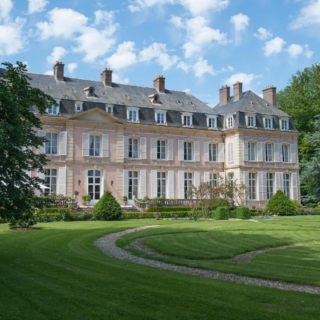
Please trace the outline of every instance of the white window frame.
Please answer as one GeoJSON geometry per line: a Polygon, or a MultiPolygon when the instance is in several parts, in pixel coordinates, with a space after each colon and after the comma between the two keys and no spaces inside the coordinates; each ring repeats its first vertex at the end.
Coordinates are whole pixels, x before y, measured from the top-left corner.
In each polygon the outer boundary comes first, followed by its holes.
{"type": "Polygon", "coordinates": [[[128,158],[131,159],[139,159],[140,147],[139,138],[133,137],[128,137],[128,158]],[[137,142],[136,148],[136,152],[135,154],[135,150],[133,150],[133,140],[137,142]],[[130,155],[130,144],[132,145],[131,156],[130,155]]]}
{"type": "Polygon", "coordinates": [[[194,143],[189,141],[184,141],[183,144],[183,149],[184,161],[193,161],[194,157],[194,143]],[[191,155],[191,159],[187,159],[185,158],[189,158],[189,145],[190,143],[190,147],[191,151],[190,150],[191,155]],[[185,145],[188,144],[188,146],[185,145]]]}
{"type": "Polygon", "coordinates": [[[188,199],[188,192],[192,190],[192,186],[194,182],[193,183],[194,174],[190,172],[184,172],[184,199],[188,199]]]}
{"type": "Polygon", "coordinates": [[[209,183],[211,187],[216,187],[218,184],[218,175],[219,174],[215,173],[210,172],[209,175],[209,183]]]}
{"type": "Polygon", "coordinates": [[[268,201],[274,194],[274,180],[275,176],[274,173],[268,172],[266,174],[266,196],[268,201]]]}
{"type": "Polygon", "coordinates": [[[158,139],[157,142],[157,160],[167,160],[167,141],[165,140],[158,139]],[[161,157],[161,155],[163,155],[162,149],[164,148],[164,157],[161,157]]]}
{"type": "Polygon", "coordinates": [[[208,146],[209,154],[209,162],[217,162],[217,158],[218,148],[217,144],[213,143],[209,143],[209,148],[208,146]]]}
{"type": "Polygon", "coordinates": [[[52,193],[56,193],[57,195],[58,183],[58,169],[54,168],[45,168],[44,179],[45,181],[45,185],[50,189],[45,189],[44,192],[45,195],[48,195],[52,193]],[[55,178],[55,190],[51,190],[51,189],[54,184],[52,183],[52,179],[55,178]],[[52,170],[55,170],[55,175],[53,174],[52,170]],[[49,183],[47,183],[47,178],[49,181],[49,183]],[[47,174],[47,171],[49,171],[49,174],[47,174]]]}
{"type": "Polygon", "coordinates": [[[281,118],[280,121],[280,126],[281,124],[280,130],[284,131],[288,131],[289,129],[289,119],[287,118],[281,118]]]}
{"type": "Polygon", "coordinates": [[[225,120],[226,122],[226,128],[233,128],[234,126],[234,120],[233,115],[228,115],[225,120]]]}
{"type": "Polygon", "coordinates": [[[264,118],[264,128],[267,129],[273,129],[273,118],[271,116],[267,116],[265,117],[264,118]],[[269,122],[270,126],[266,124],[268,124],[269,122]]]}
{"type": "Polygon", "coordinates": [[[290,195],[290,193],[291,177],[289,173],[283,173],[283,191],[290,200],[291,193],[290,195]]]}
{"type": "Polygon", "coordinates": [[[105,111],[110,114],[113,114],[113,110],[114,106],[106,105],[105,107],[105,111]]]}
{"type": "Polygon", "coordinates": [[[256,172],[249,172],[248,175],[249,188],[248,193],[248,199],[251,200],[257,200],[257,176],[256,172]]]}
{"type": "Polygon", "coordinates": [[[76,114],[78,112],[82,112],[83,110],[83,102],[76,101],[75,104],[75,110],[76,114]]]}
{"type": "Polygon", "coordinates": [[[182,126],[185,127],[192,127],[193,125],[193,117],[192,113],[183,113],[181,114],[181,118],[182,126]],[[187,120],[188,119],[190,120],[187,120]]]}
{"type": "Polygon", "coordinates": [[[139,122],[139,108],[133,107],[128,107],[127,110],[127,120],[128,122],[132,122],[134,123],[139,122]],[[135,117],[133,116],[135,113],[135,117]]]}
{"type": "Polygon", "coordinates": [[[267,142],[266,144],[265,142],[265,153],[264,151],[265,157],[265,162],[273,162],[274,160],[274,145],[271,143],[267,142]],[[268,146],[270,145],[271,147],[271,160],[267,160],[269,159],[268,154],[268,149],[269,151],[268,146]]]}
{"type": "Polygon", "coordinates": [[[167,176],[166,172],[160,171],[158,171],[157,174],[157,197],[166,197],[167,186],[166,184],[167,180],[167,176]]]}
{"type": "Polygon", "coordinates": [[[46,137],[47,141],[45,143],[45,154],[50,155],[59,155],[59,151],[58,153],[59,147],[59,134],[55,132],[46,132],[46,137]],[[57,136],[56,141],[56,151],[54,154],[52,151],[52,135],[55,134],[57,136]],[[47,152],[48,145],[50,142],[50,152],[47,152]],[[51,137],[51,139],[48,139],[47,135],[50,135],[51,137]]]}
{"type": "Polygon", "coordinates": [[[247,127],[252,128],[256,127],[256,115],[254,114],[247,114],[246,118],[247,126],[247,127]]]}
{"type": "Polygon", "coordinates": [[[167,124],[166,117],[166,111],[155,111],[155,121],[157,125],[165,125],[167,124]],[[159,115],[159,120],[158,118],[159,115]]]}
{"type": "Polygon", "coordinates": [[[286,144],[282,144],[281,149],[281,159],[282,163],[289,163],[289,150],[290,146],[286,144]]]}
{"type": "Polygon", "coordinates": [[[89,157],[101,157],[102,143],[102,139],[101,135],[97,134],[98,135],[92,134],[90,134],[89,137],[89,157]],[[99,151],[97,156],[96,154],[96,141],[97,137],[99,141],[99,151]],[[94,141],[94,145],[93,149],[91,147],[91,142],[93,136],[94,141]],[[93,154],[94,155],[90,154],[91,149],[92,150],[93,150],[93,154]]]}
{"type": "Polygon", "coordinates": [[[250,141],[248,143],[248,161],[256,161],[257,159],[257,151],[256,142],[250,141]],[[253,148],[253,152],[252,150],[253,148]]]}
{"type": "Polygon", "coordinates": [[[58,115],[60,112],[60,100],[56,100],[57,106],[52,104],[49,108],[47,108],[46,112],[48,113],[46,114],[53,115],[58,115]]]}
{"type": "Polygon", "coordinates": [[[207,125],[208,129],[216,129],[217,127],[217,116],[207,116],[207,125]],[[213,123],[214,125],[211,124],[213,123]]]}

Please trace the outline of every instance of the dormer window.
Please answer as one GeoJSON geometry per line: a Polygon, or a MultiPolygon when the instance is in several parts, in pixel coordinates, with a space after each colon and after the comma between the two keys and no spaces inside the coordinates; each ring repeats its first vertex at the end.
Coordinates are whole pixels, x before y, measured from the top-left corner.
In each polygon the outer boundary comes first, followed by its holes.
{"type": "Polygon", "coordinates": [[[176,100],[176,102],[178,105],[182,105],[182,102],[180,100],[176,100]]]}
{"type": "Polygon", "coordinates": [[[234,124],[234,120],[232,115],[230,115],[226,117],[226,128],[233,128],[234,124]]]}
{"type": "Polygon", "coordinates": [[[265,117],[264,120],[264,125],[265,129],[273,129],[273,121],[272,117],[265,117]]]}
{"type": "Polygon", "coordinates": [[[157,94],[151,94],[153,95],[149,95],[148,97],[150,100],[152,104],[158,104],[160,103],[159,99],[159,95],[157,94]]]}
{"type": "Polygon", "coordinates": [[[84,88],[85,94],[86,92],[87,97],[93,97],[97,96],[95,94],[95,88],[92,86],[88,86],[90,87],[84,88]]]}
{"type": "Polygon", "coordinates": [[[166,124],[166,111],[156,111],[155,114],[155,122],[158,124],[166,124]]]}
{"type": "Polygon", "coordinates": [[[47,109],[47,114],[56,115],[60,114],[59,113],[59,111],[60,107],[59,109],[60,102],[59,100],[55,101],[57,102],[57,105],[51,104],[53,105],[50,105],[47,109]]]}
{"type": "Polygon", "coordinates": [[[182,125],[185,127],[192,127],[193,123],[192,122],[192,114],[190,113],[182,113],[181,117],[182,119],[182,125]]]}
{"type": "Polygon", "coordinates": [[[113,114],[113,106],[109,105],[106,105],[105,109],[107,113],[113,114]]]}
{"type": "Polygon", "coordinates": [[[127,121],[132,122],[138,122],[139,120],[139,109],[134,107],[131,107],[127,108],[127,121]]]}
{"type": "Polygon", "coordinates": [[[207,119],[207,126],[209,129],[213,129],[217,128],[217,116],[209,116],[208,114],[207,119]]]}
{"type": "Polygon", "coordinates": [[[281,130],[289,130],[289,119],[285,118],[283,118],[279,121],[281,121],[281,130]]]}
{"type": "Polygon", "coordinates": [[[75,105],[75,112],[79,112],[83,111],[83,103],[81,102],[76,102],[75,105]]]}
{"type": "Polygon", "coordinates": [[[247,117],[247,127],[256,127],[256,116],[251,114],[249,114],[245,117],[247,117]]]}

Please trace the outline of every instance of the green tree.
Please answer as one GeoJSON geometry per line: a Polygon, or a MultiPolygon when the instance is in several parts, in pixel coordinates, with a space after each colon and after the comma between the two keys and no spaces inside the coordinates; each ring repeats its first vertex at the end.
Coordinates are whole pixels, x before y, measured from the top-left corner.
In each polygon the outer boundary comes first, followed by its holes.
{"type": "Polygon", "coordinates": [[[26,74],[26,66],[18,61],[16,67],[9,63],[2,63],[7,69],[0,69],[0,182],[0,216],[11,220],[12,224],[28,225],[32,224],[32,218],[33,208],[32,197],[34,188],[39,188],[39,183],[42,182],[39,178],[31,178],[28,172],[36,170],[44,172],[43,166],[48,162],[44,154],[33,154],[32,147],[37,148],[45,142],[45,138],[38,137],[35,130],[41,128],[41,122],[30,110],[31,107],[36,108],[39,114],[43,114],[50,104],[57,104],[52,98],[44,93],[40,89],[32,88],[29,82],[30,78],[26,74]]]}
{"type": "Polygon", "coordinates": [[[120,205],[110,191],[106,191],[99,201],[98,202],[94,207],[93,212],[93,216],[98,220],[116,220],[120,218],[122,213],[121,207],[120,205]]]}
{"type": "Polygon", "coordinates": [[[266,207],[266,210],[274,214],[283,215],[291,215],[295,213],[296,211],[295,205],[289,200],[282,190],[278,190],[269,200],[266,207]]]}

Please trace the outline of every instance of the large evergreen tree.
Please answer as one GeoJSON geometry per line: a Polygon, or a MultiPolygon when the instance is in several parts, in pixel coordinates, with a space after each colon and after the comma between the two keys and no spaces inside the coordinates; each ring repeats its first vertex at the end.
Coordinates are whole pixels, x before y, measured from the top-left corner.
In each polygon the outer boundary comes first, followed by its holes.
{"type": "Polygon", "coordinates": [[[37,136],[36,129],[41,128],[41,122],[30,110],[31,107],[35,107],[39,114],[43,114],[50,104],[57,104],[52,98],[44,93],[40,90],[32,87],[29,83],[30,78],[26,74],[27,70],[24,64],[17,62],[16,67],[9,63],[2,63],[7,69],[0,69],[0,216],[15,220],[27,220],[32,211],[32,196],[34,188],[39,188],[40,178],[31,178],[29,173],[34,170],[44,172],[43,167],[47,162],[45,154],[34,154],[31,147],[37,148],[45,142],[45,138],[37,136]]]}

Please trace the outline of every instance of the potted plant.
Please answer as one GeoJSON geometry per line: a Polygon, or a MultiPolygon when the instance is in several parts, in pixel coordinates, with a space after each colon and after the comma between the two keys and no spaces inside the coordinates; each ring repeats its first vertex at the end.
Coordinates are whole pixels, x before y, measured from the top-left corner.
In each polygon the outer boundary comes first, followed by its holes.
{"type": "Polygon", "coordinates": [[[128,197],[127,196],[123,196],[123,199],[124,205],[127,205],[128,197]]]}
{"type": "Polygon", "coordinates": [[[74,191],[74,196],[76,199],[79,194],[79,192],[78,191],[74,191]]]}
{"type": "Polygon", "coordinates": [[[82,199],[85,205],[86,204],[88,207],[91,200],[91,195],[89,194],[82,196],[82,199]]]}

